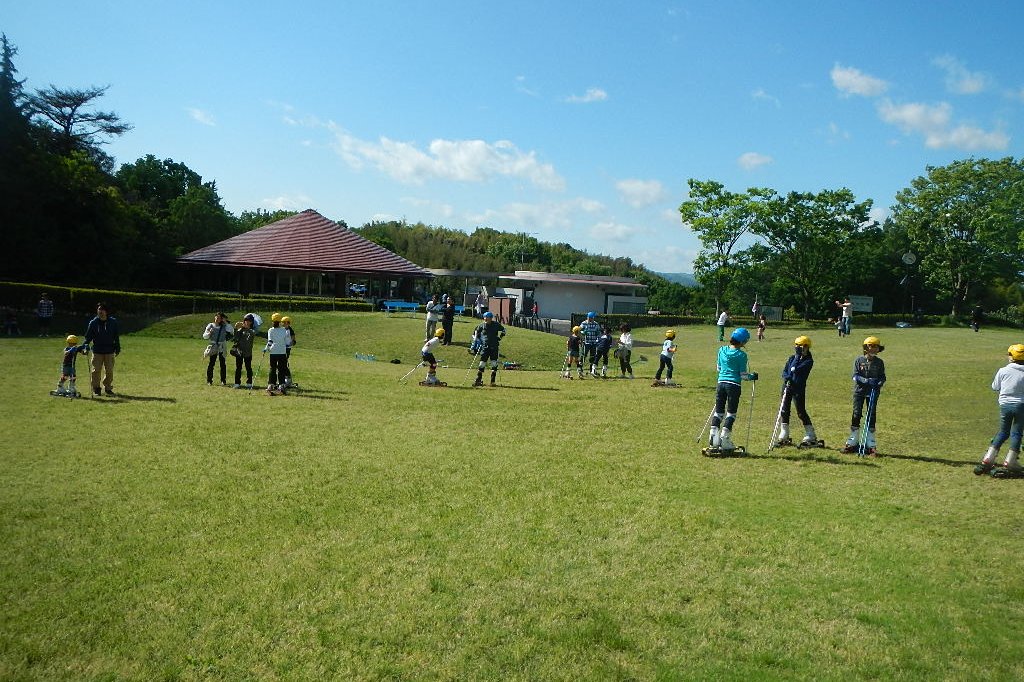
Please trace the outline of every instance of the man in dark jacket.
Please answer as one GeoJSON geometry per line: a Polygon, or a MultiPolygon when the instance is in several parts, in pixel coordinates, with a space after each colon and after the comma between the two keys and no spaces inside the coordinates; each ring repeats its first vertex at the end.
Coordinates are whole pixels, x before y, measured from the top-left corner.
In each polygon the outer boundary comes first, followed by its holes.
{"type": "Polygon", "coordinates": [[[442,328],[446,332],[442,340],[442,345],[451,345],[452,340],[455,312],[455,302],[453,298],[449,297],[441,313],[441,318],[442,328]]]}
{"type": "Polygon", "coordinates": [[[84,342],[92,347],[91,370],[91,383],[93,394],[100,395],[101,375],[106,395],[113,396],[113,381],[114,359],[120,352],[119,329],[116,318],[110,317],[106,304],[101,302],[97,306],[97,315],[88,324],[84,342]]]}

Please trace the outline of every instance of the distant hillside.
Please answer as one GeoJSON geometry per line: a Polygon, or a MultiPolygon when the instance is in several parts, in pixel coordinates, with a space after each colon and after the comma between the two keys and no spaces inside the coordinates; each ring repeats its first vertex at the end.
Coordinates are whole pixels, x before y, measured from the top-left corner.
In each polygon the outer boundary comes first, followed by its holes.
{"type": "Polygon", "coordinates": [[[671,282],[677,283],[687,287],[695,288],[700,286],[693,274],[687,273],[666,273],[656,272],[656,274],[671,282]]]}

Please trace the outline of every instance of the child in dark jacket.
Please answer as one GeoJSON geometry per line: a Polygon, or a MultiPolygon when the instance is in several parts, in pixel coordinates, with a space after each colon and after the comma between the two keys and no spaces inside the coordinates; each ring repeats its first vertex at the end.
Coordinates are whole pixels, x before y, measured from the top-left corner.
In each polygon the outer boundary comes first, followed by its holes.
{"type": "Polygon", "coordinates": [[[884,361],[877,354],[885,350],[878,337],[868,336],[862,344],[863,354],[854,360],[852,377],[854,382],[853,399],[853,409],[850,435],[845,444],[844,452],[853,452],[862,451],[862,454],[874,455],[876,450],[875,429],[876,425],[878,396],[886,380],[884,361]],[[865,404],[867,405],[866,433],[858,435],[865,404]]]}
{"type": "Polygon", "coordinates": [[[608,357],[612,342],[611,331],[608,326],[603,326],[601,334],[598,339],[597,346],[595,364],[601,366],[600,377],[607,378],[608,357]]]}
{"type": "Polygon", "coordinates": [[[805,428],[805,435],[801,442],[803,446],[818,445],[818,440],[811,419],[806,410],[806,384],[814,362],[811,352],[811,339],[802,334],[794,340],[794,354],[787,360],[782,372],[782,377],[784,381],[782,403],[780,411],[780,419],[779,436],[775,446],[793,445],[789,430],[789,421],[791,414],[791,406],[795,404],[797,414],[805,428]]]}
{"type": "Polygon", "coordinates": [[[88,344],[78,345],[79,338],[75,335],[68,335],[62,357],[61,373],[57,388],[49,394],[56,396],[64,396],[74,398],[80,396],[76,388],[76,361],[79,354],[88,354],[88,344]],[[69,382],[66,390],[65,381],[69,382]]]}

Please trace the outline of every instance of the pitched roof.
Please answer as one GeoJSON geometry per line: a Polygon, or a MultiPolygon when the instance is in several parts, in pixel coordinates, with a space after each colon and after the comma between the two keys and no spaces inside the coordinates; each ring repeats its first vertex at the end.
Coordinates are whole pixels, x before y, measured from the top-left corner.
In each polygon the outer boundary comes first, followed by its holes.
{"type": "Polygon", "coordinates": [[[320,270],[353,273],[384,274],[428,278],[432,276],[430,272],[326,218],[311,208],[300,213],[189,253],[179,258],[178,263],[201,265],[216,265],[270,269],[320,270]]]}
{"type": "Polygon", "coordinates": [[[592,285],[604,285],[617,287],[640,288],[646,288],[645,284],[638,282],[634,278],[560,273],[554,273],[531,271],[515,271],[514,275],[507,275],[499,276],[498,280],[513,280],[527,282],[547,282],[569,284],[592,285]]]}

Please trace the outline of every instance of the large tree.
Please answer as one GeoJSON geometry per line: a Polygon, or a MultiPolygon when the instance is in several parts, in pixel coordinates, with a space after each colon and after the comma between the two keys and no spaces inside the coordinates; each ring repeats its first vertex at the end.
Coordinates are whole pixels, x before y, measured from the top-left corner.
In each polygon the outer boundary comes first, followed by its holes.
{"type": "Polygon", "coordinates": [[[921,256],[921,268],[929,285],[951,300],[951,314],[959,315],[978,287],[999,278],[1020,282],[1024,252],[1024,166],[1021,161],[1009,157],[1000,160],[974,159],[960,160],[943,167],[928,167],[927,174],[913,180],[910,187],[901,191],[893,208],[893,220],[905,228],[914,248],[921,256]]]}
{"type": "Polygon", "coordinates": [[[94,110],[95,102],[106,93],[109,86],[100,87],[94,86],[84,89],[60,89],[53,85],[38,91],[30,99],[30,104],[35,120],[48,135],[50,143],[58,154],[67,155],[76,150],[85,152],[91,157],[107,172],[112,171],[113,161],[100,147],[108,137],[122,135],[131,130],[133,126],[123,121],[116,113],[94,110]]]}
{"type": "Polygon", "coordinates": [[[845,283],[843,261],[846,243],[866,224],[872,201],[868,200],[858,203],[850,190],[844,188],[837,190],[824,190],[818,193],[791,192],[786,195],[773,195],[760,204],[753,232],[763,241],[752,250],[761,256],[757,260],[770,260],[775,280],[792,290],[806,320],[827,309],[827,302],[840,292],[845,283]]]}
{"type": "Polygon", "coordinates": [[[722,306],[723,297],[730,281],[736,274],[736,250],[741,239],[750,232],[759,214],[758,204],[772,193],[767,189],[751,188],[745,193],[734,193],[729,191],[720,183],[712,180],[702,181],[690,178],[688,182],[689,188],[689,199],[679,206],[682,222],[695,232],[703,247],[694,262],[694,272],[699,282],[714,294],[716,313],[722,306]]]}

